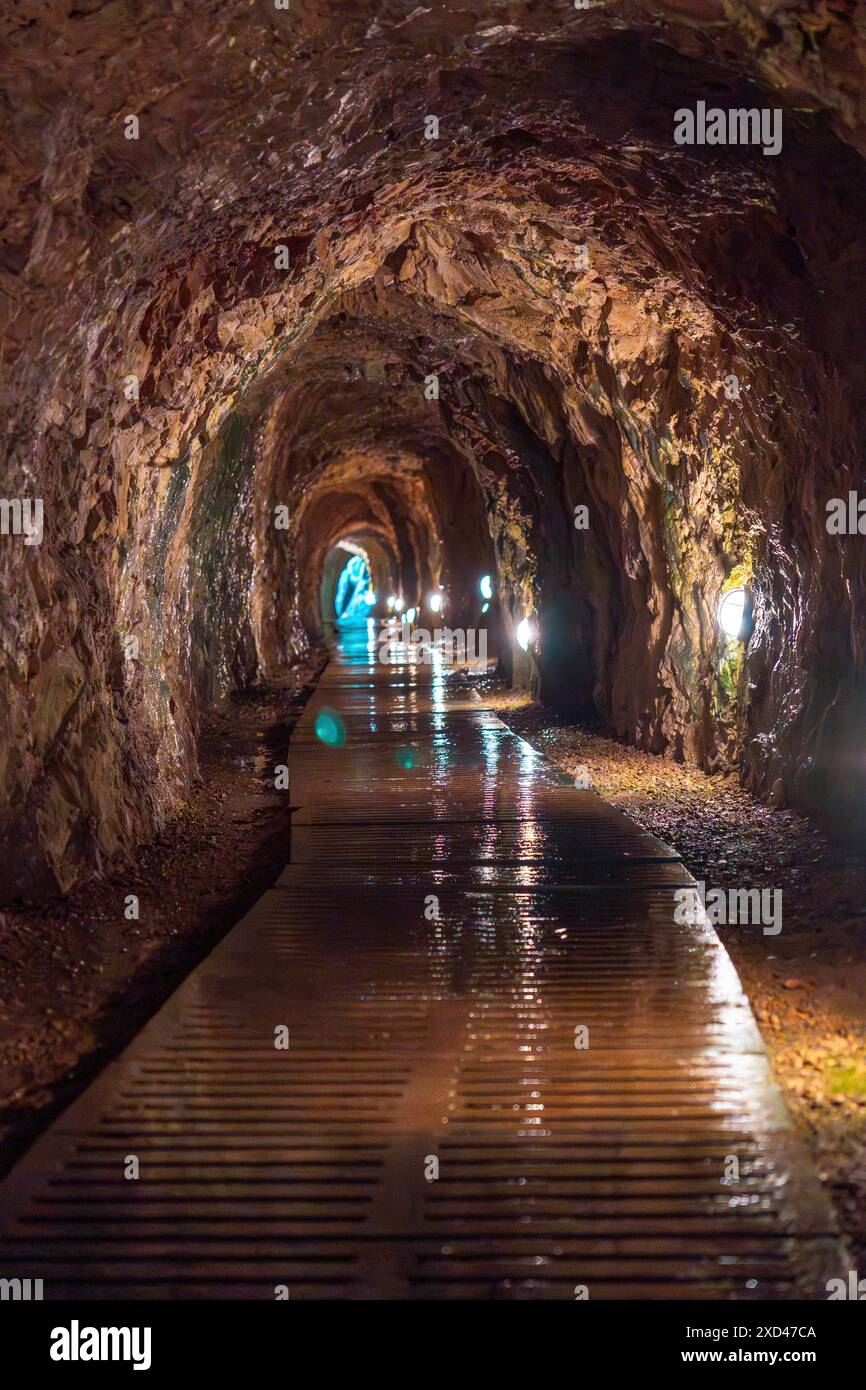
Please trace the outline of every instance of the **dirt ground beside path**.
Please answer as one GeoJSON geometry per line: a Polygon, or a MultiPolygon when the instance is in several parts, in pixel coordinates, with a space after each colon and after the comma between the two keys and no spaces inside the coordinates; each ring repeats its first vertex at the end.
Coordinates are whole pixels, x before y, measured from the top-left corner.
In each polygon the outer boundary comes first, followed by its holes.
{"type": "Polygon", "coordinates": [[[866,1271],[866,863],[833,847],[804,815],[765,806],[743,789],[734,776],[712,776],[627,746],[559,720],[550,710],[495,687],[484,692],[505,722],[541,752],[573,774],[580,765],[587,767],[591,787],[681,854],[689,871],[709,888],[781,888],[784,917],[779,935],[764,935],[759,927],[718,927],[740,975],[763,1033],[778,1083],[795,1120],[808,1139],[819,1175],[829,1193],[858,1269],[866,1271]]]}
{"type": "Polygon", "coordinates": [[[134,1035],[195,966],[277,877],[289,853],[290,795],[274,790],[273,765],[284,761],[288,739],[321,670],[320,660],[296,670],[285,689],[236,697],[217,713],[203,732],[200,750],[200,784],[182,815],[140,853],[138,867],[76,892],[60,903],[0,913],[0,1175],[6,1171],[32,1139],[134,1035]],[[139,920],[126,920],[123,907],[128,894],[139,897],[139,920]]]}

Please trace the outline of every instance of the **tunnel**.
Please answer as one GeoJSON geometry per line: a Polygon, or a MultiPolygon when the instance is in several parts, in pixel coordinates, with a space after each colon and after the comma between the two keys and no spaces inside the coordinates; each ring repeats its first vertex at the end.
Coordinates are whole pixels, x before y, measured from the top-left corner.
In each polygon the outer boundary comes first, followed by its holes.
{"type": "MultiPolygon", "coordinates": [[[[2,1160],[11,1171],[49,1121],[171,992],[153,983],[125,1032],[77,1034],[64,1055],[36,990],[31,1019],[22,1003],[32,923],[45,961],[70,932],[123,915],[134,870],[151,865],[134,902],[158,893],[160,857],[209,791],[220,738],[239,740],[234,769],[259,779],[246,816],[284,814],[300,838],[306,806],[335,807],[346,785],[371,825],[393,795],[406,825],[469,823],[481,813],[460,778],[463,720],[476,721],[483,779],[506,728],[517,799],[501,820],[532,822],[520,789],[549,775],[552,826],[585,794],[620,805],[574,857],[598,861],[598,903],[607,903],[606,840],[661,875],[670,852],[698,882],[746,892],[785,890],[793,927],[745,936],[710,918],[742,979],[750,1028],[789,1106],[824,1224],[861,1251],[866,1226],[864,1008],[848,997],[866,966],[861,890],[866,834],[866,583],[863,460],[866,390],[866,214],[862,11],[855,4],[491,0],[487,5],[176,0],[172,5],[16,5],[3,14],[5,161],[1,266],[3,419],[0,903],[14,1002],[2,1061],[9,1111],[33,1110],[2,1160]],[[352,719],[373,721],[372,740],[402,710],[378,799],[365,801],[366,755],[352,719]],[[347,734],[339,772],[310,773],[316,710],[334,710],[347,734]],[[442,664],[440,631],[484,634],[484,665],[442,664]],[[15,1052],[25,1027],[44,1040],[38,1063],[15,1052]],[[452,765],[439,747],[451,708],[457,721],[452,765]],[[405,654],[413,629],[431,634],[429,647],[405,654]]],[[[427,878],[481,903],[470,963],[497,934],[481,840],[472,872],[457,841],[427,878]]],[[[148,950],[180,952],[172,989],[198,964],[204,938],[175,923],[148,950]]],[[[494,1274],[465,1284],[465,1296],[531,1295],[542,1286],[494,1274]]],[[[322,849],[337,877],[356,862],[336,831],[322,849]]],[[[124,992],[119,928],[98,967],[124,992]]],[[[524,833],[513,852],[530,876],[544,859],[524,833]]],[[[87,946],[69,996],[85,997],[95,964],[87,946]]],[[[341,881],[361,917],[366,868],[341,881]]],[[[627,933],[610,918],[619,961],[630,957],[627,933]]],[[[292,862],[284,829],[270,878],[292,862]]],[[[221,770],[218,795],[229,808],[240,793],[221,770]]],[[[554,837],[546,867],[574,865],[554,837]]],[[[404,910],[385,891],[389,923],[404,910]]],[[[783,1278],[769,1296],[795,1296],[783,1278]]]]}

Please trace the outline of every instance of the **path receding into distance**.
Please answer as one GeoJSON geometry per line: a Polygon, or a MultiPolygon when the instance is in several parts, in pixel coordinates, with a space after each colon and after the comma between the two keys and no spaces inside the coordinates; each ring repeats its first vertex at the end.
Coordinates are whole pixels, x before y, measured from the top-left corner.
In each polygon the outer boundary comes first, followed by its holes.
{"type": "Polygon", "coordinates": [[[43,1278],[45,1298],[273,1297],[279,1285],[292,1297],[481,1298],[644,1298],[826,1298],[825,1282],[847,1270],[826,1201],[770,1075],[766,1052],[733,967],[711,926],[674,923],[674,889],[692,882],[675,853],[591,792],[580,791],[473,696],[467,676],[435,665],[384,665],[364,628],[347,633],[291,739],[292,856],[278,881],[190,976],[132,1043],[34,1145],[0,1189],[0,1276],[43,1278]],[[322,742],[314,727],[324,705],[338,712],[347,733],[343,746],[322,742]],[[138,1181],[123,1176],[130,1155],[140,1160],[138,1181]],[[288,1049],[276,1048],[279,1028],[288,1028],[288,1049]],[[740,1181],[725,1181],[735,1157],[740,1181]]]}

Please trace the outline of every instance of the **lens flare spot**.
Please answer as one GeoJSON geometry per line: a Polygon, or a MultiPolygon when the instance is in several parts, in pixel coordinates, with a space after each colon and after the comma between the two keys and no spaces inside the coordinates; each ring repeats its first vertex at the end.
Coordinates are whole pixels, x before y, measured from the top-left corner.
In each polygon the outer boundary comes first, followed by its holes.
{"type": "Polygon", "coordinates": [[[314,727],[316,736],[319,740],[329,746],[336,747],[341,747],[345,744],[347,735],[345,724],[337,711],[324,705],[317,714],[314,727]]]}

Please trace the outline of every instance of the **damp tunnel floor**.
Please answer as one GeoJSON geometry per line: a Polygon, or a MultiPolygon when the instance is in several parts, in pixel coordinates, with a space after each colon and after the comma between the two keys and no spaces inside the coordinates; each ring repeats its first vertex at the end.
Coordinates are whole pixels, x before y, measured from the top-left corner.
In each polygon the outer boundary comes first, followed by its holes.
{"type": "Polygon", "coordinates": [[[4,1272],[44,1278],[46,1298],[266,1298],[285,1285],[291,1298],[575,1299],[584,1288],[592,1298],[780,1299],[818,1297],[843,1260],[830,1210],[773,1081],[764,1046],[730,959],[709,924],[677,925],[673,909],[675,891],[693,882],[676,853],[591,792],[585,792],[503,724],[458,670],[377,662],[365,628],[346,628],[290,743],[291,850],[282,876],[181,986],[132,1043],[31,1148],[0,1189],[4,1272]],[[140,1162],[136,1182],[123,1175],[131,1154],[140,1162]],[[340,738],[322,741],[322,713],[340,738]],[[726,1180],[733,1159],[740,1170],[735,1189],[726,1180]]]}

